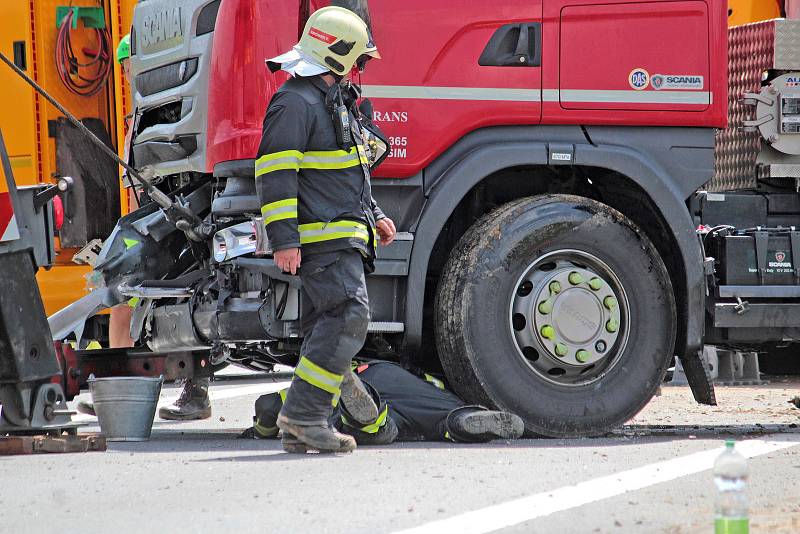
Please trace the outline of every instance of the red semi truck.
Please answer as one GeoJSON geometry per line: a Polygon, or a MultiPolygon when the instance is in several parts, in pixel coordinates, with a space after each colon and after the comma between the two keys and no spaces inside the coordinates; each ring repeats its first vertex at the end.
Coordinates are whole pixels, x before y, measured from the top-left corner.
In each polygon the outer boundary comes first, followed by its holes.
{"type": "MultiPolygon", "coordinates": [[[[715,393],[703,357],[703,343],[756,348],[793,339],[798,281],[794,274],[776,282],[761,259],[791,238],[777,230],[800,222],[800,207],[793,190],[759,191],[760,185],[733,187],[735,195],[698,193],[706,183],[715,188],[715,135],[728,124],[728,35],[725,0],[508,0],[501,3],[457,0],[441,2],[371,0],[342,2],[367,18],[383,58],[372,62],[356,80],[375,107],[373,120],[391,138],[391,156],[374,172],[374,196],[401,231],[395,244],[380,249],[375,274],[368,278],[372,315],[366,353],[430,371],[443,370],[451,387],[468,400],[519,412],[531,432],[552,436],[596,435],[628,420],[650,400],[677,355],[697,401],[713,405],[715,393]],[[775,219],[767,197],[781,200],[780,220],[775,219]],[[771,312],[776,301],[783,305],[780,321],[771,312]],[[736,273],[751,274],[756,280],[735,280],[736,273]],[[731,257],[734,241],[744,255],[731,257]],[[698,236],[702,224],[716,229],[698,236]]],[[[124,295],[144,298],[134,324],[139,343],[156,354],[200,354],[200,368],[224,362],[265,365],[292,356],[298,345],[296,287],[259,263],[248,240],[258,208],[253,182],[253,165],[268,99],[286,78],[268,73],[263,61],[291,48],[308,14],[328,2],[303,0],[140,0],[135,10],[131,44],[136,123],[131,156],[134,165],[166,191],[192,191],[188,203],[216,230],[209,259],[196,265],[217,274],[209,282],[176,269],[170,283],[127,285],[124,295]]],[[[750,84],[753,92],[782,72],[765,69],[750,84]]],[[[779,260],[794,269],[793,249],[787,247],[779,260]]]]}

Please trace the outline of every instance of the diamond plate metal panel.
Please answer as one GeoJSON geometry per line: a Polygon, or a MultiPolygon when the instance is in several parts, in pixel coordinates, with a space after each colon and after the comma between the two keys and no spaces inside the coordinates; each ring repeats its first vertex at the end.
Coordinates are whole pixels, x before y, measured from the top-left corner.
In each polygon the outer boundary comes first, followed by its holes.
{"type": "MultiPolygon", "coordinates": [[[[715,151],[715,177],[704,187],[710,191],[722,191],[755,187],[757,179],[756,168],[756,160],[761,147],[761,138],[758,132],[745,132],[741,130],[743,121],[755,119],[755,106],[743,106],[740,102],[742,94],[749,92],[756,93],[760,91],[762,72],[771,68],[775,57],[776,31],[776,20],[772,20],[730,28],[729,33],[729,91],[728,96],[729,124],[728,128],[717,133],[715,151]]],[[[788,37],[783,43],[789,43],[788,37]]]]}
{"type": "Polygon", "coordinates": [[[771,22],[774,22],[774,56],[771,68],[783,70],[797,70],[800,66],[800,20],[779,19],[771,22]]]}

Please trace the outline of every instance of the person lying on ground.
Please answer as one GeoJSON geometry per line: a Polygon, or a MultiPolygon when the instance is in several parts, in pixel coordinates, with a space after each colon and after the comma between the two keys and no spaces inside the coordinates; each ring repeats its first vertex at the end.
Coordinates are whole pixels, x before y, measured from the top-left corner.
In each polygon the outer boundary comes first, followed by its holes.
{"type": "MultiPolygon", "coordinates": [[[[482,406],[468,405],[457,396],[445,389],[443,382],[429,375],[420,378],[392,362],[371,362],[356,367],[356,374],[371,395],[379,409],[379,417],[370,421],[359,421],[348,409],[348,398],[344,393],[329,423],[339,431],[352,435],[359,445],[385,445],[397,441],[445,441],[469,443],[485,442],[495,439],[519,439],[524,431],[524,423],[517,415],[507,412],[490,410],[482,406]]],[[[287,390],[261,396],[255,403],[254,425],[242,433],[241,438],[267,439],[278,438],[279,432],[276,421],[287,390]]]]}

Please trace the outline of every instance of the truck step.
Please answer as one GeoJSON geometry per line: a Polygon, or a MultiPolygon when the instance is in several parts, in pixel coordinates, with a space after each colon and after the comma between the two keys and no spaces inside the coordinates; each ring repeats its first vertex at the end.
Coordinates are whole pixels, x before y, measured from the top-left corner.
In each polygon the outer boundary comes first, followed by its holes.
{"type": "Polygon", "coordinates": [[[404,332],[404,323],[400,322],[370,322],[368,328],[368,332],[373,333],[400,333],[404,332]]]}

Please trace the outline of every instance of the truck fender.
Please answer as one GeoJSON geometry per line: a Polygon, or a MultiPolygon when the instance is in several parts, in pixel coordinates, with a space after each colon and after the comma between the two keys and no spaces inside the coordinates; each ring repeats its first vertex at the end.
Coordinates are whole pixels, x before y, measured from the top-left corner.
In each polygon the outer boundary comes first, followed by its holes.
{"type": "MultiPolygon", "coordinates": [[[[705,365],[694,365],[693,359],[699,358],[704,328],[704,307],[705,286],[702,268],[702,254],[691,217],[676,179],[659,164],[644,153],[624,146],[598,144],[592,146],[582,135],[574,139],[574,164],[604,168],[625,175],[637,183],[653,200],[674,236],[682,257],[685,275],[686,301],[686,338],[678,343],[676,350],[684,362],[688,380],[697,401],[714,405],[713,387],[703,372],[705,365]]],[[[465,195],[477,184],[491,174],[512,167],[548,164],[548,146],[547,142],[519,141],[515,142],[486,143],[462,152],[462,157],[447,165],[440,176],[433,176],[434,182],[416,228],[414,244],[410,260],[406,299],[406,345],[417,348],[422,343],[422,318],[428,262],[436,240],[446,222],[465,195]]],[[[559,146],[563,146],[563,141],[559,139],[559,146]]]]}

